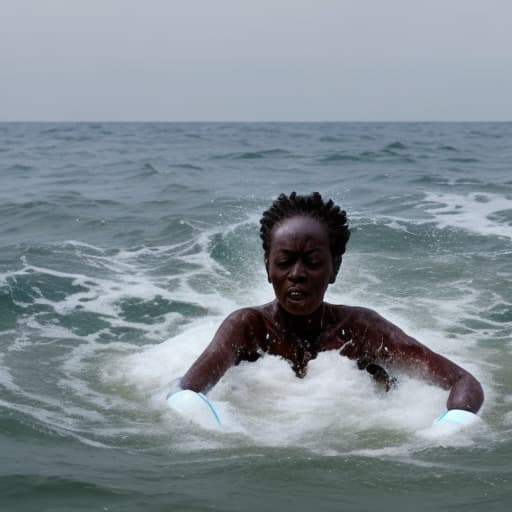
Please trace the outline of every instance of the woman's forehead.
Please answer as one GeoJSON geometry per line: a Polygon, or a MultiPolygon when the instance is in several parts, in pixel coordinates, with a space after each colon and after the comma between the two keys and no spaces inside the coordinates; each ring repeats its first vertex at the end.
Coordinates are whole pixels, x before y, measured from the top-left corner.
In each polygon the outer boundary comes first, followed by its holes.
{"type": "Polygon", "coordinates": [[[329,244],[329,239],[327,226],[321,221],[309,216],[299,215],[287,218],[274,227],[271,234],[271,244],[283,244],[287,245],[291,243],[293,244],[299,242],[304,243],[309,242],[315,244],[329,244]]]}

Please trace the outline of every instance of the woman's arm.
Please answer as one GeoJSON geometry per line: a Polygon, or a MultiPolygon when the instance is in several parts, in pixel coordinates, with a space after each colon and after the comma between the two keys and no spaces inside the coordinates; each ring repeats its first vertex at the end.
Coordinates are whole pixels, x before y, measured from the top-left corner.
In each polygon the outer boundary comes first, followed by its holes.
{"type": "Polygon", "coordinates": [[[404,333],[401,329],[381,317],[376,312],[371,312],[371,321],[366,323],[367,327],[366,337],[370,344],[378,362],[396,367],[412,376],[418,376],[450,391],[447,401],[447,408],[464,410],[476,413],[480,408],[484,399],[483,389],[477,379],[467,371],[445,357],[433,351],[410,336],[404,333]]]}
{"type": "Polygon", "coordinates": [[[239,363],[243,359],[254,339],[254,328],[257,321],[255,312],[250,309],[241,309],[232,313],[223,321],[211,342],[182,378],[179,385],[183,389],[189,389],[196,392],[206,392],[213,387],[229,368],[239,363]]]}
{"type": "Polygon", "coordinates": [[[395,358],[398,364],[409,374],[416,374],[419,369],[419,375],[431,382],[450,391],[447,401],[447,409],[458,409],[465,410],[475,413],[480,409],[484,399],[483,389],[477,379],[469,372],[445,357],[431,350],[412,338],[408,337],[406,343],[401,343],[397,348],[395,358]]]}

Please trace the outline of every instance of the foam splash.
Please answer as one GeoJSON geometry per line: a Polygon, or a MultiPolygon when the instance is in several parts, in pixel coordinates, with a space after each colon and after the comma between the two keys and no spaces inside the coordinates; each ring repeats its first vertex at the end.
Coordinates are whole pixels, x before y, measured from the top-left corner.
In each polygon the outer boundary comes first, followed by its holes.
{"type": "MultiPolygon", "coordinates": [[[[169,246],[147,247],[111,252],[76,242],[67,242],[65,249],[71,248],[84,271],[57,270],[25,260],[21,269],[3,277],[4,281],[40,276],[65,282],[62,299],[35,288],[32,305],[20,304],[28,309],[10,351],[33,352],[34,343],[60,343],[62,348],[55,362],[53,389],[39,393],[26,389],[17,374],[5,366],[3,385],[14,394],[22,395],[29,404],[10,402],[12,407],[61,432],[66,432],[89,443],[114,446],[142,437],[149,446],[164,440],[173,448],[186,450],[256,446],[299,447],[326,454],[401,455],[421,450],[426,444],[415,434],[427,427],[444,408],[446,392],[419,381],[402,376],[398,388],[387,394],[377,387],[366,373],[358,370],[354,362],[341,357],[335,352],[322,353],[310,363],[307,378],[297,379],[286,361],[270,356],[230,369],[210,394],[223,420],[226,432],[221,436],[199,432],[167,409],[165,399],[170,381],[184,374],[208,343],[223,318],[233,310],[245,304],[259,304],[272,299],[272,293],[259,258],[249,257],[245,269],[257,268],[241,294],[241,286],[222,262],[212,256],[216,243],[225,243],[233,236],[232,245],[238,247],[241,241],[237,230],[256,221],[252,218],[229,226],[197,226],[190,240],[169,246]],[[146,321],[141,316],[127,315],[123,305],[133,300],[143,303],[153,303],[157,298],[166,301],[161,314],[146,321]],[[85,334],[75,332],[76,325],[51,323],[76,313],[86,313],[106,324],[85,334]],[[168,305],[178,302],[201,309],[196,315],[168,311],[168,305]],[[36,308],[52,311],[52,322],[36,308]],[[132,336],[124,338],[119,334],[132,329],[132,336]],[[54,398],[64,393],[67,398],[63,401],[54,398]],[[161,341],[170,332],[175,333],[171,338],[161,341]]],[[[420,328],[398,308],[400,298],[392,306],[381,308],[371,302],[374,294],[356,286],[348,292],[342,277],[342,285],[328,292],[328,300],[335,303],[363,304],[378,309],[382,314],[439,351],[448,355],[487,382],[492,380],[478,364],[469,365],[473,338],[447,341],[442,332],[459,308],[467,309],[467,297],[454,299],[444,318],[436,318],[437,325],[420,328]]],[[[374,289],[379,287],[379,278],[372,274],[369,279],[374,289]]],[[[460,437],[456,442],[472,443],[472,436],[460,437]]]]}
{"type": "Polygon", "coordinates": [[[299,447],[323,454],[363,454],[377,456],[387,447],[388,453],[402,456],[438,444],[457,446],[473,444],[472,432],[464,433],[455,439],[432,440],[420,435],[444,409],[447,396],[446,391],[401,374],[399,386],[387,394],[369,378],[368,373],[358,370],[354,362],[342,357],[335,351],[321,353],[309,364],[306,379],[298,379],[287,362],[277,357],[267,355],[254,363],[243,363],[230,369],[208,395],[222,418],[223,435],[207,432],[166,409],[165,397],[171,380],[182,375],[201,352],[217,327],[219,318],[211,318],[206,322],[200,322],[179,335],[160,344],[120,359],[114,372],[110,371],[104,378],[116,381],[122,380],[134,384],[140,397],[145,397],[152,408],[162,414],[161,427],[175,433],[175,446],[188,450],[221,447],[227,448],[249,446],[299,447]],[[198,444],[198,433],[203,439],[198,444]]]}
{"type": "Polygon", "coordinates": [[[500,213],[512,211],[512,198],[488,193],[471,193],[466,195],[430,192],[425,194],[423,206],[426,212],[433,216],[437,225],[441,228],[454,227],[486,236],[493,235],[512,239],[512,223],[509,216],[509,220],[500,220],[500,213]],[[436,204],[428,206],[429,202],[436,204]]]}
{"type": "MultiPolygon", "coordinates": [[[[411,225],[418,225],[433,224],[440,229],[459,229],[483,236],[494,236],[512,239],[512,196],[486,192],[475,192],[464,194],[425,191],[421,200],[403,198],[399,196],[390,196],[385,198],[393,203],[399,200],[402,208],[408,209],[412,213],[406,217],[394,214],[370,215],[371,223],[384,222],[394,229],[408,233],[411,225]]],[[[365,217],[363,212],[358,213],[353,211],[352,218],[365,217]]]]}

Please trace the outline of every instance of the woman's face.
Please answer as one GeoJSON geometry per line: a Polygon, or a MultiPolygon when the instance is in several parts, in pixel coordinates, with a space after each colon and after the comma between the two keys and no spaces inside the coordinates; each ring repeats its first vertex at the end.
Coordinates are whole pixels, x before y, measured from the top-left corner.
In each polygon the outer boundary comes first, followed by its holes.
{"type": "Polygon", "coordinates": [[[266,266],[268,277],[273,286],[277,301],[289,313],[296,316],[304,316],[309,315],[318,309],[323,302],[325,292],[334,273],[333,262],[329,241],[327,227],[321,222],[311,217],[298,215],[284,220],[272,229],[270,241],[270,249],[266,266]]]}

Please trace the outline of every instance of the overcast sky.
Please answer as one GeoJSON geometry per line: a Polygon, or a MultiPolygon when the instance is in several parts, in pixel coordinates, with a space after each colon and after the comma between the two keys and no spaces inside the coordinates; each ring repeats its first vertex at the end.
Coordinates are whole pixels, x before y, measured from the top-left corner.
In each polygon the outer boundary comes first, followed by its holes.
{"type": "Polygon", "coordinates": [[[120,120],[197,121],[290,120],[512,120],[512,0],[0,0],[0,120],[120,120]]]}

